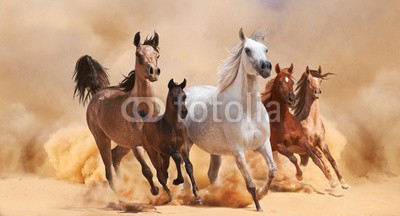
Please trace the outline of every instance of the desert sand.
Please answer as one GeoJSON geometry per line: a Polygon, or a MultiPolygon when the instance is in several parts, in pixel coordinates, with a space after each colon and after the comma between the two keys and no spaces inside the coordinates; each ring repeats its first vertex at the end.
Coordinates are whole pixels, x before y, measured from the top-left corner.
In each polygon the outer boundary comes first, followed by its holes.
{"type": "MultiPolygon", "coordinates": [[[[244,208],[231,208],[199,206],[176,206],[172,205],[156,206],[156,210],[151,210],[147,212],[137,214],[140,215],[192,215],[228,215],[232,216],[237,215],[317,215],[400,215],[400,208],[398,201],[400,198],[400,177],[388,177],[375,182],[365,179],[353,182],[349,190],[335,189],[335,196],[329,195],[329,191],[324,191],[324,194],[319,194],[272,192],[260,202],[264,211],[261,213],[255,212],[254,204],[244,208]]],[[[87,203],[83,202],[82,194],[86,193],[89,188],[85,185],[47,178],[39,178],[35,176],[14,176],[12,177],[2,177],[0,181],[0,215],[39,215],[44,216],[49,215],[56,216],[70,215],[74,216],[109,215],[120,215],[124,212],[109,207],[105,204],[91,202],[87,203]]],[[[130,215],[127,212],[121,215],[130,215]]]]}

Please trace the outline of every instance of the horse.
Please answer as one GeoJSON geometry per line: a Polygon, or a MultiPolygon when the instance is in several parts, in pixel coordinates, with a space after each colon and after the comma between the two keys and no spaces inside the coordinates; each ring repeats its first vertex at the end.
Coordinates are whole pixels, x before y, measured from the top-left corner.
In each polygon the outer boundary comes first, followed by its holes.
{"type": "Polygon", "coordinates": [[[202,205],[202,200],[198,193],[198,191],[193,174],[192,164],[190,161],[186,145],[188,137],[188,132],[186,127],[180,119],[186,118],[188,112],[185,104],[186,96],[183,90],[186,85],[186,79],[180,84],[175,83],[172,78],[168,84],[169,91],[167,96],[165,113],[159,121],[145,123],[142,130],[143,137],[142,140],[143,146],[148,154],[151,161],[157,172],[157,177],[164,190],[167,192],[169,198],[167,203],[172,201],[172,195],[166,184],[168,177],[169,158],[172,157],[177,168],[177,177],[173,182],[174,185],[178,185],[184,182],[181,170],[181,161],[183,157],[185,164],[186,170],[191,180],[194,194],[197,203],[202,205]]]}
{"type": "MultiPolygon", "coordinates": [[[[336,162],[331,154],[325,139],[325,127],[319,113],[319,98],[322,92],[321,87],[322,80],[326,80],[329,75],[333,75],[333,73],[322,73],[321,66],[319,66],[318,70],[310,70],[308,66],[297,83],[296,92],[296,97],[299,99],[294,108],[294,115],[298,121],[300,121],[303,131],[309,142],[316,148],[323,152],[323,153],[330,163],[334,170],[343,189],[348,189],[349,186],[341,175],[336,162]]],[[[301,157],[301,163],[305,166],[308,162],[308,157],[306,154],[305,157],[301,157]]]]}
{"type": "Polygon", "coordinates": [[[293,63],[289,68],[281,69],[278,63],[275,68],[277,76],[266,84],[266,89],[262,96],[262,101],[268,112],[270,120],[271,135],[270,139],[273,151],[277,151],[288,158],[296,167],[296,178],[300,181],[303,179],[301,170],[296,157],[294,153],[301,155],[307,155],[312,158],[313,162],[319,167],[329,181],[332,188],[336,187],[331,175],[324,165],[320,154],[310,144],[306,136],[303,132],[301,124],[293,115],[289,110],[289,106],[294,106],[297,99],[293,90],[294,83],[292,75],[293,75],[293,63]]]}
{"type": "Polygon", "coordinates": [[[254,32],[249,38],[245,36],[241,28],[238,35],[242,41],[231,50],[230,55],[220,67],[218,73],[218,86],[195,86],[186,90],[187,96],[189,116],[184,120],[189,132],[188,150],[192,147],[193,143],[210,154],[210,166],[208,172],[209,179],[212,184],[216,183],[223,155],[234,156],[236,164],[245,180],[247,189],[254,201],[257,211],[262,211],[259,200],[266,195],[277,170],[276,166],[273,160],[269,139],[269,130],[267,112],[261,105],[258,88],[258,75],[264,78],[270,77],[271,64],[265,56],[269,49],[262,43],[265,35],[259,31],[254,32]],[[249,149],[259,152],[264,158],[269,168],[269,179],[261,190],[257,190],[250,174],[249,168],[246,162],[245,153],[249,149]],[[200,109],[195,108],[200,104],[200,109]]]}
{"type": "Polygon", "coordinates": [[[114,172],[119,175],[119,165],[123,157],[132,149],[136,158],[140,163],[142,168],[142,172],[148,181],[151,187],[151,193],[156,196],[160,190],[154,184],[152,179],[153,175],[150,168],[144,160],[144,150],[141,146],[141,131],[143,124],[143,113],[147,113],[150,117],[158,115],[158,108],[154,104],[152,82],[156,82],[161,71],[156,64],[160,55],[158,46],[159,42],[159,37],[156,32],[153,37],[145,40],[141,45],[140,32],[136,32],[133,43],[136,48],[136,57],[135,70],[130,73],[118,86],[110,86],[106,69],[90,56],[86,55],[78,59],[73,77],[75,82],[74,96],[79,98],[79,102],[85,105],[89,99],[86,116],[88,126],[95,140],[105,167],[105,175],[111,189],[116,193],[114,182],[114,172]],[[111,139],[118,145],[111,150],[111,139]],[[135,98],[141,98],[143,103],[135,103],[135,98]]]}

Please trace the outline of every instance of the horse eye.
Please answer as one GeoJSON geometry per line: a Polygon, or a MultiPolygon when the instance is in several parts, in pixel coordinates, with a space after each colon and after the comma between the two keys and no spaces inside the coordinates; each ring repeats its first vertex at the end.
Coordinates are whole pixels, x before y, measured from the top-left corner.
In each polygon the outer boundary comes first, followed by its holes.
{"type": "Polygon", "coordinates": [[[182,98],[184,100],[186,100],[186,96],[187,97],[185,94],[182,98]]]}
{"type": "Polygon", "coordinates": [[[268,53],[269,50],[267,48],[265,52],[268,53]]]}
{"type": "Polygon", "coordinates": [[[249,55],[251,54],[251,50],[249,48],[245,48],[245,52],[248,56],[249,55]]]}
{"type": "Polygon", "coordinates": [[[159,54],[156,58],[158,59],[160,56],[159,54]]]}

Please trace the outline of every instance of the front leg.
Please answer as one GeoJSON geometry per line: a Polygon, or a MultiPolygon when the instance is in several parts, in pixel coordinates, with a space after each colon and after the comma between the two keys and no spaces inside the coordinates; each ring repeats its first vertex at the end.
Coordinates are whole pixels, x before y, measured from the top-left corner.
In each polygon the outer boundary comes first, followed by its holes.
{"type": "Polygon", "coordinates": [[[193,144],[189,141],[184,145],[182,146],[181,153],[183,159],[185,163],[185,166],[187,174],[188,174],[192,184],[192,190],[195,197],[196,202],[198,205],[202,205],[203,203],[203,201],[198,192],[198,190],[194,177],[193,170],[193,166],[189,158],[189,153],[190,149],[193,144]]]}
{"type": "Polygon", "coordinates": [[[172,157],[175,163],[177,171],[177,177],[173,182],[174,185],[178,185],[184,182],[183,175],[182,177],[181,165],[182,159],[179,153],[175,150],[170,147],[172,145],[164,144],[162,149],[160,150],[166,154],[172,157]]]}

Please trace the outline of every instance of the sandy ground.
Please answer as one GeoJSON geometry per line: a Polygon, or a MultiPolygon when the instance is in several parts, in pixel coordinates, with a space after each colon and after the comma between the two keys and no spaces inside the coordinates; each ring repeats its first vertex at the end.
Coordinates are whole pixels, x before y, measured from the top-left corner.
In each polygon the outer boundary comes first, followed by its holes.
{"type": "MultiPolygon", "coordinates": [[[[400,177],[392,177],[374,182],[367,180],[361,180],[357,183],[352,185],[350,189],[346,191],[339,189],[334,192],[336,196],[329,195],[329,191],[325,191],[324,195],[318,194],[272,192],[265,198],[261,202],[264,212],[260,215],[334,215],[400,215],[400,206],[398,202],[400,199],[400,177]]],[[[80,184],[76,184],[52,179],[40,178],[33,176],[18,176],[16,177],[2,177],[0,180],[0,215],[55,215],[59,216],[68,215],[78,216],[95,215],[123,215],[134,214],[115,210],[108,208],[106,204],[96,204],[83,202],[82,196],[83,192],[88,190],[87,186],[80,184]]],[[[188,215],[214,215],[229,214],[230,216],[239,215],[259,215],[261,214],[254,211],[254,204],[241,209],[214,207],[176,206],[168,205],[166,206],[158,206],[156,211],[151,212],[137,213],[141,215],[188,215]]]]}

